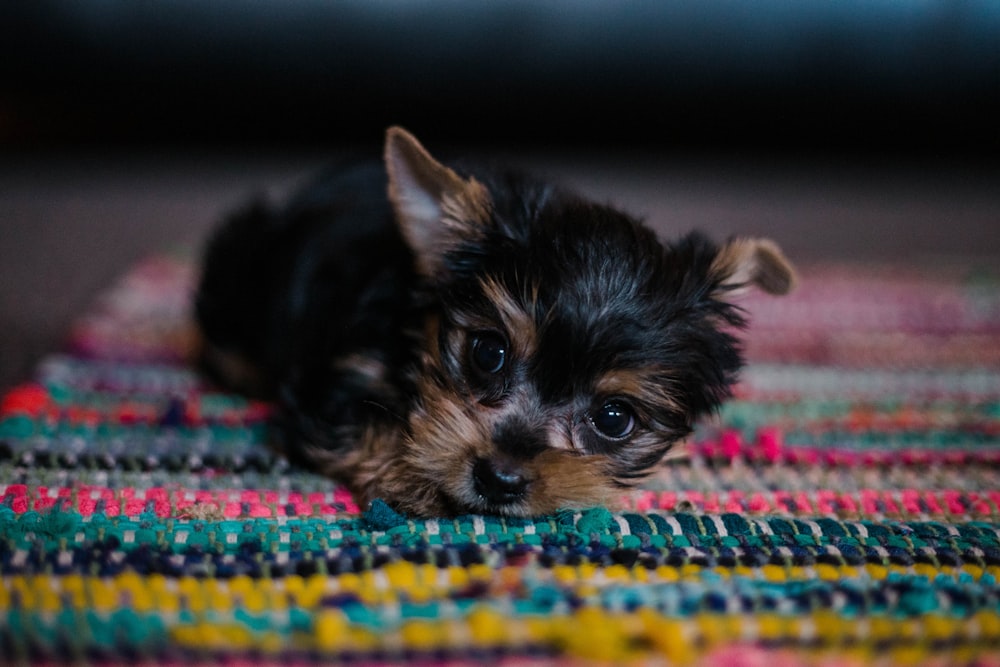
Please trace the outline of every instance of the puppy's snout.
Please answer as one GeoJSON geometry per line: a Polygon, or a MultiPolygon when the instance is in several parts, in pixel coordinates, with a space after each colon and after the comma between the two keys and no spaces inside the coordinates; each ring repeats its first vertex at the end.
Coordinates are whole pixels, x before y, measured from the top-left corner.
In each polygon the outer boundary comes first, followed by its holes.
{"type": "Polygon", "coordinates": [[[478,458],[474,464],[472,473],[474,486],[477,493],[489,502],[501,504],[514,502],[522,498],[527,490],[528,480],[516,463],[499,459],[490,459],[478,458]]]}

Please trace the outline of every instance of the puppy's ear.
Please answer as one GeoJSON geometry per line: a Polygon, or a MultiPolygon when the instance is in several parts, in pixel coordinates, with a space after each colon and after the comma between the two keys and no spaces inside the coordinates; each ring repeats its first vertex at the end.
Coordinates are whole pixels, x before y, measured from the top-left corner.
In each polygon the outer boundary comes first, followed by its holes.
{"type": "Polygon", "coordinates": [[[793,289],[797,281],[795,270],[777,245],[769,239],[737,238],[729,241],[721,248],[712,263],[710,271],[718,286],[719,297],[737,294],[751,286],[755,286],[770,294],[781,295],[788,293],[793,289]]]}
{"type": "Polygon", "coordinates": [[[447,250],[461,240],[477,237],[489,215],[491,201],[487,189],[473,178],[464,179],[449,168],[436,161],[412,134],[399,127],[392,127],[387,130],[384,156],[389,182],[388,194],[403,236],[416,255],[418,271],[431,277],[439,271],[442,257],[447,250]]]}

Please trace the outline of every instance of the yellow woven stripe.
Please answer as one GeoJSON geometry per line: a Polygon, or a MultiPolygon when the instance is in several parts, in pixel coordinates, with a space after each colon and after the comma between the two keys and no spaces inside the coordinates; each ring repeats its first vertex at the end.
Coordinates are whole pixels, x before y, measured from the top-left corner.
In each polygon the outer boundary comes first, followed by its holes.
{"type": "Polygon", "coordinates": [[[486,566],[438,568],[432,565],[416,565],[406,562],[400,562],[359,574],[298,576],[292,575],[278,579],[258,579],[242,576],[225,579],[171,578],[160,575],[142,576],[131,572],[108,578],[74,575],[56,577],[44,575],[15,575],[0,579],[0,611],[16,607],[20,610],[54,612],[66,608],[107,612],[126,607],[136,612],[176,612],[182,608],[196,614],[209,611],[228,612],[238,608],[253,613],[285,610],[292,606],[307,609],[316,608],[323,597],[352,594],[368,605],[389,604],[404,601],[418,603],[447,599],[455,592],[474,583],[497,588],[519,586],[519,568],[505,568],[496,573],[486,566]]]}
{"type": "MultiPolygon", "coordinates": [[[[227,612],[237,608],[253,613],[297,607],[308,610],[316,608],[324,596],[354,595],[366,606],[404,602],[423,603],[452,599],[455,593],[473,585],[487,588],[494,597],[516,596],[527,585],[554,584],[572,591],[578,597],[583,599],[607,589],[635,583],[647,584],[702,581],[707,572],[699,565],[661,566],[653,570],[615,565],[602,568],[596,565],[558,566],[550,569],[509,567],[493,569],[485,565],[443,568],[400,561],[378,569],[356,574],[299,576],[292,575],[276,579],[253,579],[243,575],[226,580],[189,577],[174,578],[128,573],[109,578],[74,575],[56,577],[44,575],[17,575],[0,578],[0,611],[16,605],[19,609],[53,612],[66,608],[107,612],[125,607],[141,613],[154,611],[172,613],[182,608],[196,614],[208,611],[227,612]]],[[[870,565],[859,567],[818,564],[812,567],[768,565],[758,568],[713,568],[712,573],[727,579],[735,576],[774,582],[856,579],[882,580],[896,574],[920,575],[932,580],[943,575],[956,579],[963,575],[977,580],[986,574],[1000,579],[1000,568],[969,565],[935,568],[922,563],[911,567],[870,565]]]]}
{"type": "MultiPolygon", "coordinates": [[[[492,599],[503,600],[505,591],[514,595],[520,581],[517,568],[500,569],[493,578],[489,567],[447,569],[401,563],[360,575],[294,577],[273,580],[239,577],[223,581],[124,574],[113,578],[26,576],[5,577],[0,586],[0,610],[55,612],[68,607],[109,614],[122,608],[161,616],[174,642],[195,649],[253,648],[268,653],[291,649],[327,652],[406,649],[465,648],[472,646],[519,646],[528,643],[559,647],[573,655],[608,662],[626,662],[652,651],[682,664],[720,646],[761,641],[788,644],[801,650],[846,647],[870,658],[878,645],[889,650],[891,664],[913,664],[948,647],[971,652],[1000,643],[1000,617],[986,610],[965,619],[934,614],[904,619],[877,616],[846,618],[827,610],[793,617],[775,614],[731,615],[700,613],[687,618],[668,617],[649,606],[628,614],[591,605],[560,615],[519,615],[485,604],[463,611],[442,600],[435,618],[392,618],[390,612],[404,597],[416,602],[425,597],[443,600],[445,592],[475,583],[492,587],[492,599]],[[322,606],[322,597],[352,591],[370,603],[367,608],[378,615],[380,628],[351,623],[341,609],[322,606]],[[305,622],[292,623],[293,612],[305,615],[305,622]]],[[[581,591],[643,577],[684,579],[684,571],[645,572],[616,567],[593,573],[588,566],[551,571],[552,578],[581,591]]],[[[521,576],[539,576],[546,571],[520,572],[521,576]]]]}
{"type": "MultiPolygon", "coordinates": [[[[776,615],[728,616],[701,614],[687,619],[667,618],[648,608],[635,613],[614,613],[587,606],[567,616],[511,617],[487,607],[477,607],[463,618],[403,620],[382,632],[353,626],[339,609],[321,609],[313,616],[312,631],[291,637],[289,648],[335,653],[343,651],[461,649],[472,647],[514,647],[529,644],[559,647],[569,655],[611,664],[626,663],[646,658],[652,653],[667,658],[671,663],[688,664],[718,648],[761,641],[820,654],[825,650],[849,648],[862,663],[877,660],[887,664],[918,664],[945,652],[964,651],[971,657],[995,647],[1000,638],[1000,625],[995,615],[983,611],[970,618],[922,617],[918,619],[866,618],[848,620],[828,611],[794,618],[776,615]]],[[[195,649],[253,648],[267,652],[275,650],[279,639],[272,633],[254,634],[236,623],[203,621],[171,630],[176,643],[195,649]]]]}

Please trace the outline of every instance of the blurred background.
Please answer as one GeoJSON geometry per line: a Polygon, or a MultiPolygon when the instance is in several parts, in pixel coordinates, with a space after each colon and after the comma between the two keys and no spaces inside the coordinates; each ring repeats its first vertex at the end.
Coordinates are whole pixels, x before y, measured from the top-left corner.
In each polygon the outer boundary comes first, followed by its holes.
{"type": "Polygon", "coordinates": [[[773,236],[798,261],[877,261],[996,265],[1000,244],[1000,4],[993,0],[664,0],[624,3],[605,1],[314,0],[204,1],[36,0],[0,4],[0,389],[27,377],[38,356],[59,346],[72,319],[138,257],[179,245],[197,246],[221,214],[255,192],[279,196],[327,160],[360,149],[377,151],[386,125],[405,124],[435,152],[499,156],[642,214],[665,235],[696,226],[718,235],[749,233],[773,236]]]}

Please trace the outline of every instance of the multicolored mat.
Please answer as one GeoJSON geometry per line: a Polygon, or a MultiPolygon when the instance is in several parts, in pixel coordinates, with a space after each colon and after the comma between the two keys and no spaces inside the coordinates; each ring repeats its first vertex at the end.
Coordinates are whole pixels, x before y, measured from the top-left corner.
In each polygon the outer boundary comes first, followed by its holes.
{"type": "Polygon", "coordinates": [[[545,664],[584,662],[729,665],[1000,664],[1000,275],[972,270],[806,267],[801,288],[789,299],[748,298],[750,365],[734,399],[714,422],[703,424],[682,457],[616,511],[596,508],[522,520],[477,516],[435,520],[410,520],[381,503],[362,509],[326,479],[290,467],[263,447],[269,406],[210,391],[182,362],[190,341],[186,320],[194,266],[184,256],[164,256],[142,263],[78,322],[69,351],[41,363],[35,381],[10,391],[0,407],[0,662],[300,664],[314,661],[545,664]]]}

